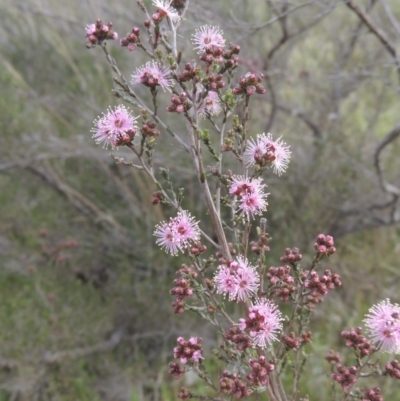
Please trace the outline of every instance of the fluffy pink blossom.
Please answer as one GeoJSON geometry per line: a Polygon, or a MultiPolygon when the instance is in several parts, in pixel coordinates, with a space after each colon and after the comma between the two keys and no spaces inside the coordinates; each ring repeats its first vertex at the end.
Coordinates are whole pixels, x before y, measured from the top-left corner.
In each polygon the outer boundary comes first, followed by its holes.
{"type": "Polygon", "coordinates": [[[198,110],[200,118],[204,117],[208,114],[212,116],[213,115],[219,115],[222,109],[220,100],[217,92],[213,91],[209,91],[207,95],[202,102],[198,110]]]}
{"type": "Polygon", "coordinates": [[[378,304],[371,307],[364,321],[371,338],[375,342],[380,346],[383,351],[394,353],[400,353],[400,306],[396,304],[392,304],[388,298],[378,304]]]}
{"type": "Polygon", "coordinates": [[[236,273],[235,277],[235,281],[236,287],[234,291],[233,296],[237,301],[245,301],[255,296],[259,288],[260,278],[254,266],[250,265],[248,261],[243,257],[239,256],[238,258],[239,266],[236,273]]]}
{"type": "Polygon", "coordinates": [[[96,31],[96,26],[95,24],[91,24],[86,26],[86,35],[88,36],[93,35],[96,31]]]}
{"type": "Polygon", "coordinates": [[[281,321],[283,320],[281,313],[276,305],[271,301],[264,298],[258,300],[254,305],[249,308],[247,319],[240,319],[239,328],[244,331],[244,330],[249,329],[250,338],[252,337],[254,346],[265,347],[277,339],[277,334],[281,331],[282,327],[281,321]]]}
{"type": "Polygon", "coordinates": [[[163,222],[156,226],[156,231],[155,229],[154,235],[157,239],[156,240],[157,245],[158,245],[168,253],[174,256],[177,255],[180,248],[181,250],[179,241],[177,239],[176,233],[171,225],[165,222],[163,222]]]}
{"type": "Polygon", "coordinates": [[[195,242],[199,240],[200,236],[200,232],[197,221],[193,218],[188,211],[180,211],[176,217],[172,219],[170,224],[172,225],[175,232],[175,236],[180,245],[181,248],[186,246],[191,241],[195,242]]]}
{"type": "Polygon", "coordinates": [[[261,215],[266,209],[268,204],[267,199],[268,193],[265,192],[266,184],[262,184],[262,178],[252,179],[242,176],[233,176],[232,182],[229,189],[229,193],[236,196],[238,198],[239,208],[242,213],[248,216],[261,215]]]}
{"type": "Polygon", "coordinates": [[[105,148],[111,147],[113,148],[129,141],[134,137],[137,127],[135,120],[139,117],[133,117],[130,111],[123,105],[119,105],[113,109],[110,107],[106,113],[103,113],[103,116],[99,117],[94,121],[95,127],[91,130],[93,133],[93,137],[98,144],[102,143],[105,148]]]}
{"type": "Polygon", "coordinates": [[[231,269],[224,265],[220,265],[214,277],[214,282],[216,287],[217,293],[221,294],[225,296],[228,294],[230,299],[235,292],[237,286],[234,274],[232,274],[231,269]]]}
{"type": "Polygon", "coordinates": [[[240,200],[239,207],[243,214],[255,216],[253,215],[259,215],[263,213],[266,209],[268,204],[266,199],[268,194],[261,192],[255,192],[251,193],[248,193],[242,196],[240,200]]]}
{"type": "Polygon", "coordinates": [[[290,148],[280,137],[276,140],[273,139],[271,134],[266,135],[265,133],[257,135],[257,140],[249,139],[247,147],[243,155],[243,159],[246,166],[251,167],[257,164],[263,166],[269,163],[272,164],[273,172],[279,175],[286,171],[290,160],[291,154],[290,148]]]}
{"type": "Polygon", "coordinates": [[[192,36],[192,42],[195,46],[195,50],[197,50],[199,54],[203,54],[206,50],[212,46],[222,48],[225,46],[225,40],[222,35],[223,35],[223,31],[219,27],[204,25],[197,29],[192,36]]]}
{"type": "Polygon", "coordinates": [[[153,235],[157,238],[156,243],[168,253],[174,256],[178,254],[179,251],[183,251],[191,242],[197,242],[200,238],[200,230],[198,224],[190,214],[188,211],[179,211],[176,217],[171,218],[168,223],[164,222],[157,225],[153,235]]]}
{"type": "Polygon", "coordinates": [[[153,0],[152,2],[154,6],[158,9],[158,13],[159,13],[161,17],[163,17],[167,16],[171,21],[175,23],[179,21],[180,17],[178,12],[175,8],[171,6],[172,0],[153,0]]]}
{"type": "Polygon", "coordinates": [[[162,87],[164,91],[172,87],[174,82],[172,81],[169,68],[162,65],[156,62],[152,61],[153,62],[148,62],[144,65],[136,69],[135,73],[132,76],[131,84],[142,84],[151,88],[154,88],[158,85],[162,87]]]}
{"type": "Polygon", "coordinates": [[[230,300],[245,301],[255,296],[258,290],[260,279],[255,267],[250,264],[246,258],[239,256],[237,262],[233,261],[228,265],[220,265],[214,277],[214,282],[216,287],[217,293],[224,295],[229,295],[230,300]]]}

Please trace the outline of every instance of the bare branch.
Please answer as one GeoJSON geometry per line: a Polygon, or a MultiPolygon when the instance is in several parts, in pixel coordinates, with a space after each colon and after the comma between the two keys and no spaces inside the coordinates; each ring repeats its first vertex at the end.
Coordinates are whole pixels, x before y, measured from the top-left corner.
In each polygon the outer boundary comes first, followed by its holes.
{"type": "Polygon", "coordinates": [[[400,136],[400,123],[392,129],[378,145],[375,151],[374,156],[374,166],[376,170],[377,176],[378,174],[379,183],[383,191],[391,195],[396,202],[400,195],[400,189],[391,184],[387,183],[384,179],[380,161],[380,155],[384,148],[400,136]]]}
{"type": "Polygon", "coordinates": [[[395,46],[389,40],[384,32],[379,28],[378,28],[374,22],[366,12],[356,4],[355,4],[353,0],[344,0],[345,4],[352,10],[355,12],[360,19],[367,27],[377,38],[391,55],[393,59],[396,66],[398,75],[400,80],[400,63],[398,59],[395,46]]]}
{"type": "Polygon", "coordinates": [[[120,342],[123,336],[123,329],[121,328],[113,333],[109,340],[99,343],[93,346],[81,348],[70,350],[61,351],[54,353],[46,353],[43,360],[46,364],[53,364],[61,362],[67,359],[76,359],[85,357],[96,353],[105,352],[109,351],[115,348],[120,342]]]}

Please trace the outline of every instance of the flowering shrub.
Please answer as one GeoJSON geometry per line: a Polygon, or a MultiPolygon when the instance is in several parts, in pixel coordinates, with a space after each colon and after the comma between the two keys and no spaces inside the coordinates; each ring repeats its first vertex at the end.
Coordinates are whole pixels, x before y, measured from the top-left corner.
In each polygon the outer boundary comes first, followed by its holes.
{"type": "MultiPolygon", "coordinates": [[[[126,146],[134,153],[134,162],[113,156],[116,161],[138,169],[151,178],[155,191],[150,202],[171,207],[177,214],[167,222],[160,222],[154,229],[155,242],[171,256],[182,254],[188,259],[177,272],[170,294],[174,297],[173,312],[179,314],[192,310],[201,315],[221,336],[220,349],[213,352],[224,365],[217,381],[206,369],[204,360],[212,356],[205,353],[201,337],[179,338],[172,354],[176,360],[169,364],[169,374],[176,380],[189,370],[194,370],[205,383],[205,394],[196,394],[185,388],[181,389],[178,397],[216,400],[247,397],[265,392],[270,401],[299,400],[298,385],[306,359],[303,348],[312,341],[312,334],[308,329],[310,315],[327,294],[342,284],[338,274],[320,268],[321,262],[336,253],[334,238],[319,233],[314,244],[315,254],[308,266],[301,266],[302,256],[298,248],[287,248],[281,258],[282,266],[269,266],[266,255],[271,249],[266,217],[268,192],[266,183],[271,172],[279,176],[287,171],[291,154],[290,148],[280,136],[276,140],[271,133],[253,134],[249,128],[249,110],[251,97],[265,94],[262,74],[247,73],[240,77],[235,76],[241,47],[231,43],[227,46],[222,29],[207,25],[198,28],[191,37],[198,60],[184,63],[177,43],[178,33],[188,5],[183,1],[153,0],[153,11],[138,2],[144,14],[146,41],[139,27],[134,27],[119,43],[130,51],[143,51],[151,59],[133,73],[130,86],[107,49],[107,41],[117,39],[118,35],[111,31],[112,24],[103,25],[100,20],[88,26],[86,32],[88,47],[101,46],[116,75],[114,94],[137,110],[137,116],[124,105],[109,110],[95,121],[93,139],[107,147],[126,146]],[[191,158],[211,224],[199,221],[182,207],[183,192],[175,192],[166,168],[156,171],[153,157],[157,145],[155,137],[169,134],[191,158]],[[159,97],[170,98],[167,111],[186,121],[186,135],[178,135],[158,114],[159,97]],[[152,106],[147,105],[135,92],[136,85],[144,85],[150,92],[152,106]],[[225,168],[224,157],[229,152],[237,162],[237,173],[225,168]],[[240,315],[227,313],[226,302],[240,304],[240,315]],[[281,375],[287,370],[293,373],[293,381],[287,388],[281,375]],[[209,152],[216,164],[205,166],[204,152],[209,152]],[[215,193],[211,192],[209,183],[212,179],[217,182],[215,193]],[[229,212],[230,218],[222,220],[222,209],[229,212]],[[204,122],[211,122],[212,132],[204,127],[204,122]],[[244,112],[236,114],[242,107],[244,112]]],[[[400,307],[387,300],[372,307],[364,321],[368,335],[364,336],[361,327],[341,332],[345,343],[354,352],[354,365],[347,367],[340,363],[340,355],[332,351],[325,357],[332,367],[331,379],[343,389],[341,399],[383,400],[379,387],[358,389],[354,386],[365,376],[380,375],[400,379],[400,363],[395,359],[380,369],[378,352],[400,353],[400,307]]]]}

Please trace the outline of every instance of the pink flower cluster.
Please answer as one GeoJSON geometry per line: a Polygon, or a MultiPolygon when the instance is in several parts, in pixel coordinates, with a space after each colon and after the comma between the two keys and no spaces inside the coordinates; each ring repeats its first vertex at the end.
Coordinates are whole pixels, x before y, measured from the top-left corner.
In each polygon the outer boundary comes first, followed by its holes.
{"type": "Polygon", "coordinates": [[[219,266],[214,277],[214,281],[218,294],[229,295],[229,300],[245,301],[257,294],[260,282],[260,278],[255,267],[251,265],[246,258],[239,256],[236,261],[231,261],[226,264],[223,264],[219,266]]]}
{"type": "Polygon", "coordinates": [[[86,44],[87,48],[91,48],[96,46],[96,45],[101,43],[105,40],[114,40],[118,39],[118,33],[112,31],[113,24],[110,22],[107,24],[103,24],[99,18],[95,24],[90,24],[86,26],[86,44]]]}
{"type": "MultiPolygon", "coordinates": [[[[229,371],[224,371],[219,379],[220,387],[221,392],[225,394],[230,394],[237,399],[241,399],[247,397],[251,395],[251,391],[246,384],[241,378],[238,374],[232,373],[227,372],[229,371]]],[[[232,399],[232,397],[229,398],[232,399]]]]}
{"type": "Polygon", "coordinates": [[[262,214],[266,209],[268,204],[266,199],[269,194],[264,192],[266,185],[262,183],[262,178],[251,179],[243,176],[232,176],[232,182],[229,189],[229,193],[237,197],[239,201],[239,208],[243,214],[249,216],[250,214],[253,216],[262,214]]]}
{"type": "Polygon", "coordinates": [[[249,360],[249,364],[252,369],[251,373],[246,376],[249,382],[250,386],[265,386],[268,382],[268,374],[272,372],[276,367],[274,365],[268,362],[265,356],[261,355],[257,360],[252,358],[249,360]]]}
{"type": "Polygon", "coordinates": [[[108,111],[102,117],[98,117],[94,122],[95,126],[91,131],[93,132],[93,137],[98,144],[103,144],[105,148],[111,147],[113,148],[131,142],[135,135],[137,128],[135,120],[139,117],[133,117],[128,109],[123,105],[119,105],[113,109],[110,107],[108,111]]]}
{"type": "Polygon", "coordinates": [[[188,362],[199,362],[200,359],[203,359],[202,352],[202,339],[197,337],[192,337],[187,341],[182,337],[177,337],[177,345],[174,349],[174,358],[179,359],[182,364],[186,364],[188,362]]]}
{"type": "Polygon", "coordinates": [[[165,17],[169,18],[173,23],[179,22],[180,18],[178,11],[175,8],[171,6],[172,0],[153,0],[152,2],[155,7],[157,8],[158,12],[155,14],[153,14],[153,21],[155,22],[159,22],[165,17]]]}
{"type": "Polygon", "coordinates": [[[252,139],[249,140],[247,148],[243,155],[243,160],[247,167],[251,167],[255,165],[262,166],[262,167],[268,164],[272,164],[273,172],[279,175],[279,176],[286,171],[290,160],[291,152],[287,144],[279,138],[277,140],[273,140],[272,135],[258,134],[256,140],[252,139]]]}
{"type": "Polygon", "coordinates": [[[144,65],[136,69],[135,73],[132,76],[131,84],[142,84],[153,89],[158,85],[161,86],[164,91],[172,87],[174,82],[172,81],[169,68],[164,66],[161,64],[154,61],[152,62],[148,62],[144,65]]]}
{"type": "Polygon", "coordinates": [[[241,318],[239,321],[239,328],[243,331],[248,329],[250,336],[253,340],[254,346],[265,347],[270,344],[275,340],[277,340],[277,335],[282,328],[282,316],[277,306],[272,301],[262,298],[257,300],[255,304],[249,308],[248,315],[246,319],[241,318]]]}
{"type": "Polygon", "coordinates": [[[209,91],[207,95],[202,101],[200,105],[198,110],[199,116],[200,118],[204,118],[208,115],[213,116],[220,114],[220,113],[222,109],[221,104],[218,93],[214,91],[209,91]]]}
{"type": "Polygon", "coordinates": [[[200,230],[198,224],[190,214],[188,211],[180,211],[175,218],[171,218],[169,222],[163,222],[156,226],[154,234],[157,238],[156,243],[168,253],[174,256],[178,254],[179,251],[182,251],[187,248],[190,243],[198,241],[200,237],[200,230]]]}
{"type": "Polygon", "coordinates": [[[218,27],[206,25],[198,28],[192,36],[192,42],[195,46],[195,50],[197,50],[199,54],[204,54],[207,49],[213,48],[224,48],[225,44],[225,40],[222,35],[223,35],[223,31],[218,27]]]}
{"type": "Polygon", "coordinates": [[[369,312],[364,320],[364,322],[372,340],[380,346],[380,349],[386,352],[398,354],[400,353],[400,306],[396,304],[392,304],[388,298],[378,304],[373,306],[369,310],[369,312]]]}

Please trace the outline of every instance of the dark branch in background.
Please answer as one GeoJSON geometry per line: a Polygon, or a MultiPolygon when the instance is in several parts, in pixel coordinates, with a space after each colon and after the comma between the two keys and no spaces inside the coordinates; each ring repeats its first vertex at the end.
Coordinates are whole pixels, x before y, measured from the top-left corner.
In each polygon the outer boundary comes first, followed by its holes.
{"type": "MultiPolygon", "coordinates": [[[[353,52],[358,39],[359,39],[361,30],[364,25],[364,21],[360,20],[357,25],[355,29],[349,44],[348,48],[343,55],[343,56],[341,64],[341,68],[343,68],[346,64],[350,58],[350,57],[353,52]]],[[[376,0],[372,0],[367,8],[367,12],[370,12],[376,3],[376,0]]]]}
{"type": "Polygon", "coordinates": [[[400,123],[390,130],[378,145],[374,153],[374,165],[380,186],[383,192],[389,196],[389,200],[379,204],[373,204],[363,208],[357,207],[357,208],[340,212],[330,228],[330,232],[337,237],[353,233],[385,226],[393,226],[400,223],[400,210],[399,206],[400,192],[400,188],[389,183],[385,180],[381,164],[381,154],[383,150],[400,136],[400,123]],[[342,221],[347,218],[352,218],[353,220],[345,224],[342,221]],[[387,215],[381,215],[387,210],[387,215]],[[380,214],[375,213],[377,210],[380,214]]]}
{"type": "Polygon", "coordinates": [[[351,10],[355,12],[360,19],[366,26],[370,31],[372,33],[373,33],[386,49],[392,57],[394,61],[399,79],[400,81],[400,63],[397,55],[395,46],[390,41],[382,30],[376,26],[374,22],[369,15],[352,0],[344,0],[345,3],[351,10]]]}
{"type": "Polygon", "coordinates": [[[64,361],[68,359],[76,359],[102,352],[107,352],[112,350],[119,344],[123,337],[123,329],[121,328],[114,333],[113,333],[109,340],[99,343],[93,346],[63,351],[59,351],[55,353],[47,353],[44,357],[43,361],[47,364],[51,364],[58,363],[64,361]]]}
{"type": "MultiPolygon", "coordinates": [[[[284,2],[278,16],[278,21],[280,25],[282,33],[281,37],[278,41],[270,50],[266,56],[265,61],[265,77],[267,84],[268,91],[270,95],[271,99],[271,110],[270,115],[264,131],[269,132],[274,122],[275,117],[277,108],[276,105],[276,97],[274,89],[269,75],[269,71],[270,63],[274,55],[279,49],[282,46],[288,41],[291,36],[288,32],[287,25],[287,17],[288,3],[284,2]]],[[[267,1],[271,9],[275,9],[269,0],[268,0],[267,1]]]]}
{"type": "Polygon", "coordinates": [[[395,140],[400,136],[400,124],[399,124],[393,128],[378,145],[375,151],[374,156],[374,165],[378,178],[380,186],[384,192],[388,194],[392,198],[391,201],[392,207],[391,216],[394,220],[397,217],[398,220],[400,216],[396,216],[396,204],[400,196],[400,189],[393,185],[386,182],[384,178],[380,160],[380,156],[383,149],[395,140]]]}
{"type": "MultiPolygon", "coordinates": [[[[270,96],[271,110],[269,118],[265,128],[265,132],[269,132],[274,122],[274,121],[278,107],[276,103],[277,102],[277,98],[273,84],[272,84],[270,75],[268,71],[272,60],[275,54],[290,40],[300,35],[313,27],[322,19],[332,11],[333,7],[328,7],[324,12],[320,14],[312,21],[293,32],[289,32],[287,25],[287,17],[290,12],[301,7],[295,7],[289,11],[289,3],[285,1],[274,20],[273,21],[278,21],[280,25],[282,33],[280,38],[277,42],[269,51],[266,56],[264,61],[265,65],[264,72],[265,70],[265,79],[267,84],[268,92],[270,96]]],[[[266,0],[268,4],[273,11],[276,12],[273,5],[270,0],[266,0]]],[[[302,4],[302,6],[315,4],[313,2],[302,4]]],[[[268,26],[270,23],[266,23],[263,27],[268,26]]]]}
{"type": "Polygon", "coordinates": [[[291,108],[287,106],[283,105],[279,103],[276,103],[276,108],[281,111],[289,115],[297,118],[304,122],[310,129],[313,133],[314,137],[318,139],[321,138],[322,134],[319,128],[316,123],[312,121],[310,117],[304,112],[301,110],[295,108],[291,108]]]}
{"type": "Polygon", "coordinates": [[[97,222],[105,222],[117,232],[120,234],[121,238],[125,237],[126,229],[122,226],[111,216],[105,213],[92,201],[75,189],[71,187],[59,177],[48,161],[46,161],[38,165],[32,165],[27,168],[30,172],[40,177],[48,184],[55,189],[61,194],[66,197],[69,202],[83,214],[92,218],[97,222]]]}

